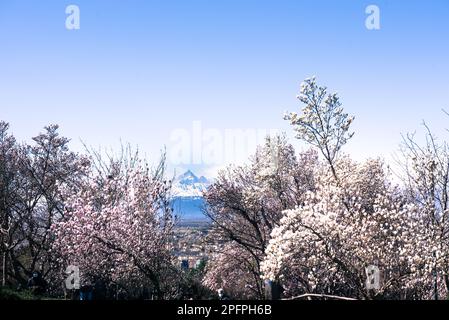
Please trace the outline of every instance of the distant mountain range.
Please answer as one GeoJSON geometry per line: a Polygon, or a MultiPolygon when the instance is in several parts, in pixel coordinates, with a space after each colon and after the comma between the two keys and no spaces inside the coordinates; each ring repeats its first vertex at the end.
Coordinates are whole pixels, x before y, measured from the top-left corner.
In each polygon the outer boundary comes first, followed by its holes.
{"type": "Polygon", "coordinates": [[[190,169],[183,174],[178,177],[174,182],[172,189],[172,195],[175,197],[202,197],[207,188],[211,184],[205,176],[197,177],[190,169]]]}
{"type": "Polygon", "coordinates": [[[172,186],[172,197],[173,195],[172,203],[175,214],[180,217],[181,223],[200,222],[207,222],[208,220],[204,215],[202,211],[204,204],[203,195],[211,183],[206,177],[203,176],[197,177],[190,169],[176,178],[172,186]]]}

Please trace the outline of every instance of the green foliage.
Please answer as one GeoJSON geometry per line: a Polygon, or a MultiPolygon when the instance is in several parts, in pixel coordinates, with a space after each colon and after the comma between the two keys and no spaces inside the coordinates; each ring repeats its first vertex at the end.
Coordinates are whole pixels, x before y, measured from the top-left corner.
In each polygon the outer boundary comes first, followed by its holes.
{"type": "Polygon", "coordinates": [[[33,295],[30,291],[26,290],[21,291],[13,290],[9,288],[4,288],[0,287],[0,300],[41,300],[42,298],[38,296],[33,295]]]}

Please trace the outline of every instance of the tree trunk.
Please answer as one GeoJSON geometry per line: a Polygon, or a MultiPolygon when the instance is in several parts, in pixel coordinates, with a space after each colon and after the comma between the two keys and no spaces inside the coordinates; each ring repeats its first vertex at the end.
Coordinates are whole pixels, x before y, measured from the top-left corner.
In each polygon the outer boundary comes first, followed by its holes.
{"type": "Polygon", "coordinates": [[[6,285],[6,252],[7,251],[3,252],[2,263],[2,286],[5,287],[6,285]]]}

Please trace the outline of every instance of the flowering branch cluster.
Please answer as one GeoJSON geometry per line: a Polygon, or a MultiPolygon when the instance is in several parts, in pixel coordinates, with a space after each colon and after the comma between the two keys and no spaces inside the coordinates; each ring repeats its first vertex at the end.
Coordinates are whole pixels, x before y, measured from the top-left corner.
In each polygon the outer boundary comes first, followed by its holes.
{"type": "Polygon", "coordinates": [[[70,191],[66,201],[65,218],[54,226],[52,230],[56,238],[53,249],[59,257],[59,263],[66,265],[72,264],[79,266],[86,280],[94,281],[99,277],[124,286],[137,281],[150,286],[157,297],[161,298],[167,293],[164,287],[169,284],[169,278],[176,271],[172,264],[171,245],[173,222],[169,201],[170,182],[163,179],[159,171],[151,172],[147,164],[136,158],[131,165],[120,165],[115,161],[111,161],[108,171],[108,176],[92,173],[88,182],[74,194],[70,191]]]}

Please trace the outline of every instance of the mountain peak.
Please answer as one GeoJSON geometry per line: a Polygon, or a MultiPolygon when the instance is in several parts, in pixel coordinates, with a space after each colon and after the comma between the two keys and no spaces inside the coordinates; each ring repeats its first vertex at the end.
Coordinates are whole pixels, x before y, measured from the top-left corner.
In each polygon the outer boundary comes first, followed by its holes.
{"type": "Polygon", "coordinates": [[[189,169],[182,175],[186,176],[190,176],[195,177],[197,176],[189,169]]]}
{"type": "Polygon", "coordinates": [[[178,183],[184,184],[189,183],[187,184],[195,183],[199,182],[199,178],[190,170],[187,170],[184,174],[180,175],[177,180],[180,182],[178,183]]]}
{"type": "Polygon", "coordinates": [[[206,190],[209,184],[208,178],[202,176],[198,178],[190,169],[184,173],[177,178],[175,183],[173,187],[174,189],[174,193],[176,196],[187,197],[200,197],[206,190]]]}

